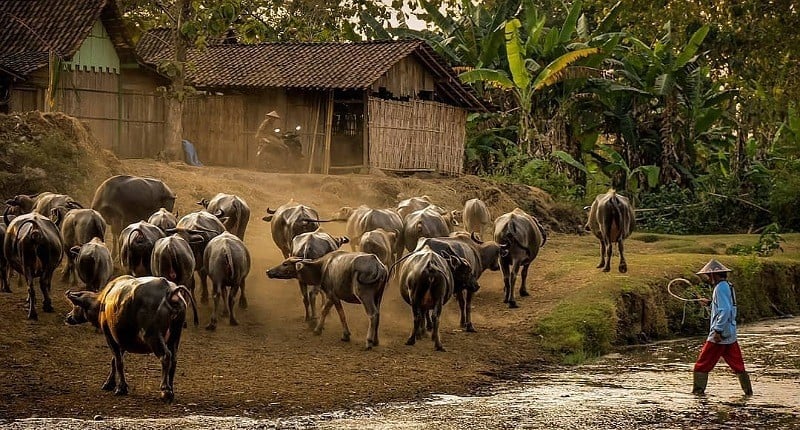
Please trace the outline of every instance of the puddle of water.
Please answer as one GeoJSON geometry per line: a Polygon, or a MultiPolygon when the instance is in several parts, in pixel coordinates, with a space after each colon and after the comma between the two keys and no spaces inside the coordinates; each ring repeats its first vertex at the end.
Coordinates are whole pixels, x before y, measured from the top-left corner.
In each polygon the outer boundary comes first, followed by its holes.
{"type": "Polygon", "coordinates": [[[274,420],[255,420],[247,418],[190,416],[182,418],[158,420],[117,419],[98,422],[61,419],[33,419],[16,421],[5,426],[12,429],[47,428],[135,428],[146,429],[179,428],[252,429],[258,428],[327,429],[508,429],[533,428],[569,429],[580,428],[651,429],[692,428],[700,429],[751,428],[789,429],[800,426],[800,318],[772,321],[744,327],[739,338],[746,364],[752,376],[755,395],[749,399],[743,397],[737,380],[722,361],[710,376],[706,397],[691,396],[691,369],[703,339],[671,341],[627,349],[586,365],[530,374],[522,381],[497,384],[488,395],[467,397],[439,395],[423,402],[382,405],[378,407],[274,420]]]}

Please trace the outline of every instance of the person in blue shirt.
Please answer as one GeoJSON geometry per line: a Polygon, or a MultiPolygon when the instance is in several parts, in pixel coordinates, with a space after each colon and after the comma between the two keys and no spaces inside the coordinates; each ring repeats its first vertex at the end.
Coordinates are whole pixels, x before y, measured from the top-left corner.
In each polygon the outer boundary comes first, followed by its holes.
{"type": "Polygon", "coordinates": [[[741,352],[737,339],[737,327],[736,322],[737,308],[735,292],[733,288],[727,281],[727,274],[732,271],[716,260],[712,258],[697,274],[706,276],[713,287],[713,293],[711,301],[711,317],[709,334],[694,366],[693,383],[693,395],[704,395],[709,373],[715,366],[721,357],[738,377],[742,389],[747,397],[753,394],[749,375],[746,371],[741,352]]]}

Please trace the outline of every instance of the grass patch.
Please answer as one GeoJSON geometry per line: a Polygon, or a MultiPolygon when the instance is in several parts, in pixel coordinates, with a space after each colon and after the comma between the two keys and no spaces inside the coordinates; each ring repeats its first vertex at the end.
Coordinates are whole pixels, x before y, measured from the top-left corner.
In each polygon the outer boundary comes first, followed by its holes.
{"type": "Polygon", "coordinates": [[[616,307],[613,300],[608,299],[596,301],[587,298],[561,302],[553,311],[538,322],[535,330],[541,337],[542,347],[547,351],[555,355],[560,356],[562,361],[568,364],[577,364],[589,358],[597,357],[609,351],[615,338],[616,316],[616,307]]]}

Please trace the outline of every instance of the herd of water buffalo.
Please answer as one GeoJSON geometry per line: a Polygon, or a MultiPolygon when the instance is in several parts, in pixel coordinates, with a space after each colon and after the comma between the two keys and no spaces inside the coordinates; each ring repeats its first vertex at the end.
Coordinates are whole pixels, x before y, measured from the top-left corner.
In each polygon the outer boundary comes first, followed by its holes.
{"type": "MultiPolygon", "coordinates": [[[[155,354],[162,362],[161,398],[172,401],[177,350],[189,305],[193,309],[194,325],[198,325],[194,272],[200,280],[200,302],[208,303],[207,278],[212,282],[213,309],[206,329],[215,330],[219,314],[236,326],[235,299],[241,308],[247,308],[245,281],[251,269],[251,257],[243,241],[251,212],[246,202],[238,196],[219,193],[211,201],[198,201],[202,209],[179,218],[173,212],[176,196],[161,180],[130,176],[113,176],[97,187],[90,210],[67,195],[46,192],[35,195],[19,195],[7,200],[0,229],[0,289],[10,293],[8,277],[13,270],[28,287],[28,319],[37,319],[34,279],[38,278],[45,312],[53,312],[50,295],[51,278],[65,255],[67,260],[62,277],[67,282],[82,281],[84,290],[65,292],[73,307],[65,322],[71,325],[89,322],[102,331],[113,354],[110,373],[102,388],[120,395],[128,393],[122,358],[124,352],[155,354]],[[115,258],[126,274],[114,278],[115,258]],[[107,226],[111,228],[111,251],[104,241],[107,226]]],[[[291,200],[262,218],[271,224],[272,238],[285,260],[265,273],[269,278],[298,279],[307,321],[318,335],[331,308],[337,308],[346,342],[351,337],[341,302],[362,304],[369,320],[366,349],[377,346],[381,301],[387,284],[397,285],[403,299],[412,307],[413,330],[406,344],[411,345],[429,333],[437,350],[444,350],[438,331],[442,307],[455,295],[460,309],[460,324],[465,331],[475,331],[470,314],[472,298],[479,288],[478,280],[486,269],[503,271],[505,303],[515,309],[515,284],[521,274],[519,294],[526,297],[528,268],[547,240],[546,229],[537,219],[518,208],[493,220],[485,203],[478,199],[468,200],[462,210],[444,210],[425,196],[405,199],[392,209],[342,208],[332,219],[322,220],[314,209],[291,200]],[[346,237],[334,237],[318,229],[322,222],[347,221],[346,237]],[[317,315],[316,296],[324,294],[324,305],[317,315]],[[488,229],[493,240],[481,241],[480,236],[488,229]],[[347,242],[352,252],[339,250],[347,242]]],[[[586,225],[601,241],[601,265],[605,271],[610,270],[612,244],[617,242],[621,256],[619,272],[627,271],[622,244],[632,229],[633,216],[629,201],[611,190],[594,201],[586,225]]]]}

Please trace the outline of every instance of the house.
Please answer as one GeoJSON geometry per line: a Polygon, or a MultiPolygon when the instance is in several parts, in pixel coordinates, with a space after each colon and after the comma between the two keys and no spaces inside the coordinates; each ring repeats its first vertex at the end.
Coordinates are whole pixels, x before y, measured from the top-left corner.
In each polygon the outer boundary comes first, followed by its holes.
{"type": "MultiPolygon", "coordinates": [[[[437,171],[452,174],[462,173],[467,111],[485,111],[481,102],[469,88],[463,85],[445,61],[423,41],[404,40],[345,43],[267,43],[250,45],[223,43],[189,51],[187,80],[205,95],[188,100],[184,108],[184,136],[195,144],[204,163],[257,168],[255,132],[266,113],[275,110],[281,115],[280,129],[292,129],[299,125],[307,171],[327,173],[362,171],[372,168],[396,171],[437,171]]],[[[142,62],[154,68],[171,57],[168,30],[154,30],[144,35],[136,48],[142,62]]]]}
{"type": "Polygon", "coordinates": [[[164,111],[162,98],[156,94],[156,87],[166,82],[162,77],[140,66],[136,60],[134,48],[125,32],[121,12],[114,0],[0,0],[0,113],[32,110],[61,111],[85,121],[103,146],[123,157],[134,157],[152,153],[163,144],[164,111]]]}

